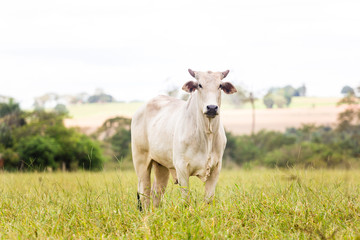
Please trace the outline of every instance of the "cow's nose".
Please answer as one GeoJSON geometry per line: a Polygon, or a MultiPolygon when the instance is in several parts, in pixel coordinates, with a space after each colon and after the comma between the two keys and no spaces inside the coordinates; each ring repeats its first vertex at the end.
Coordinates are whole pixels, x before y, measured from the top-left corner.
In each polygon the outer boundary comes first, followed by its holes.
{"type": "Polygon", "coordinates": [[[214,105],[207,105],[207,111],[212,112],[217,112],[218,108],[218,106],[214,105]]]}

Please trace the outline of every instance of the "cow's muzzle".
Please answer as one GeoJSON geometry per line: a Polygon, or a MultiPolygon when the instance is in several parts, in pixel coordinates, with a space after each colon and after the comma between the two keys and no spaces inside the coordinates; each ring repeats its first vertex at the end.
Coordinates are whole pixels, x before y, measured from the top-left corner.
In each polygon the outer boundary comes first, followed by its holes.
{"type": "Polygon", "coordinates": [[[208,118],[214,118],[217,114],[218,116],[218,106],[214,105],[208,105],[207,108],[207,110],[205,114],[208,118]]]}

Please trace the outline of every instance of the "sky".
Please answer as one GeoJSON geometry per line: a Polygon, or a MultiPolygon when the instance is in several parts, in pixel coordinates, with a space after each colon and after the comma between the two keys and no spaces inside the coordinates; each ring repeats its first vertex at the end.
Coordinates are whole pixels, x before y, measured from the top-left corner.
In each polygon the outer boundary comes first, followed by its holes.
{"type": "Polygon", "coordinates": [[[15,0],[0,2],[0,95],[11,96],[20,102],[22,106],[31,106],[34,97],[50,92],[61,94],[74,94],[82,92],[93,93],[99,87],[119,100],[127,101],[136,100],[147,100],[165,91],[170,86],[180,87],[192,77],[187,73],[188,68],[198,71],[219,71],[230,70],[227,80],[260,96],[265,93],[269,87],[281,87],[289,84],[298,87],[305,83],[308,96],[339,96],[343,85],[360,86],[360,1],[338,0],[258,0],[246,1],[236,0],[208,1],[185,0],[179,1],[161,0],[103,1],[81,0],[15,0]]]}

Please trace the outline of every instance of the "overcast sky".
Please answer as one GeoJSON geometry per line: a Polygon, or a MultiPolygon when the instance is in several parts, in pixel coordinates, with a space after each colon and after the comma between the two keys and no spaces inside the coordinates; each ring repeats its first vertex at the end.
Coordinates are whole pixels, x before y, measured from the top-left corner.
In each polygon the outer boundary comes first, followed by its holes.
{"type": "Polygon", "coordinates": [[[24,105],[31,105],[33,97],[49,92],[56,92],[60,94],[85,92],[93,93],[96,88],[101,88],[119,100],[145,100],[160,93],[169,85],[180,86],[191,78],[186,69],[222,71],[230,69],[228,80],[241,85],[259,95],[265,92],[268,87],[290,84],[297,87],[305,83],[309,96],[339,96],[342,86],[349,85],[354,87],[360,85],[360,1],[302,0],[260,0],[242,1],[238,0],[206,1],[157,1],[145,0],[133,1],[49,0],[15,1],[0,2],[0,95],[13,96],[24,105]]]}

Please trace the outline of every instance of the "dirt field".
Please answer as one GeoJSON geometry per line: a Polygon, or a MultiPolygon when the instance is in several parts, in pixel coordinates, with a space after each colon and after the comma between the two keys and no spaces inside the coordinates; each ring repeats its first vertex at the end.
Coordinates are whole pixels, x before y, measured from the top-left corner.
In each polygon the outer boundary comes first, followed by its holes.
{"type": "MultiPolygon", "coordinates": [[[[333,107],[317,107],[315,108],[284,109],[264,109],[256,110],[255,117],[255,132],[263,129],[280,131],[284,131],[290,127],[299,127],[303,124],[329,125],[331,126],[336,123],[337,115],[341,110],[341,108],[333,107]]],[[[252,114],[251,110],[226,110],[222,112],[223,122],[226,129],[236,134],[247,134],[251,133],[252,114]]]]}
{"type": "MultiPolygon", "coordinates": [[[[320,107],[300,108],[272,109],[260,109],[256,110],[255,119],[256,119],[255,130],[256,131],[263,129],[280,131],[284,131],[290,127],[298,127],[304,124],[309,124],[313,123],[319,125],[321,124],[326,125],[334,125],[336,122],[337,114],[342,111],[342,108],[333,106],[318,106],[320,107]]],[[[221,114],[225,128],[235,134],[247,134],[251,133],[252,113],[251,109],[224,109],[221,114]]],[[[97,127],[101,126],[105,120],[111,117],[117,116],[108,112],[101,113],[100,111],[92,116],[78,117],[65,120],[65,124],[70,127],[77,126],[83,129],[85,133],[90,133],[96,130],[97,127]]],[[[126,114],[121,114],[126,117],[131,117],[132,113],[131,111],[126,114]]]]}

